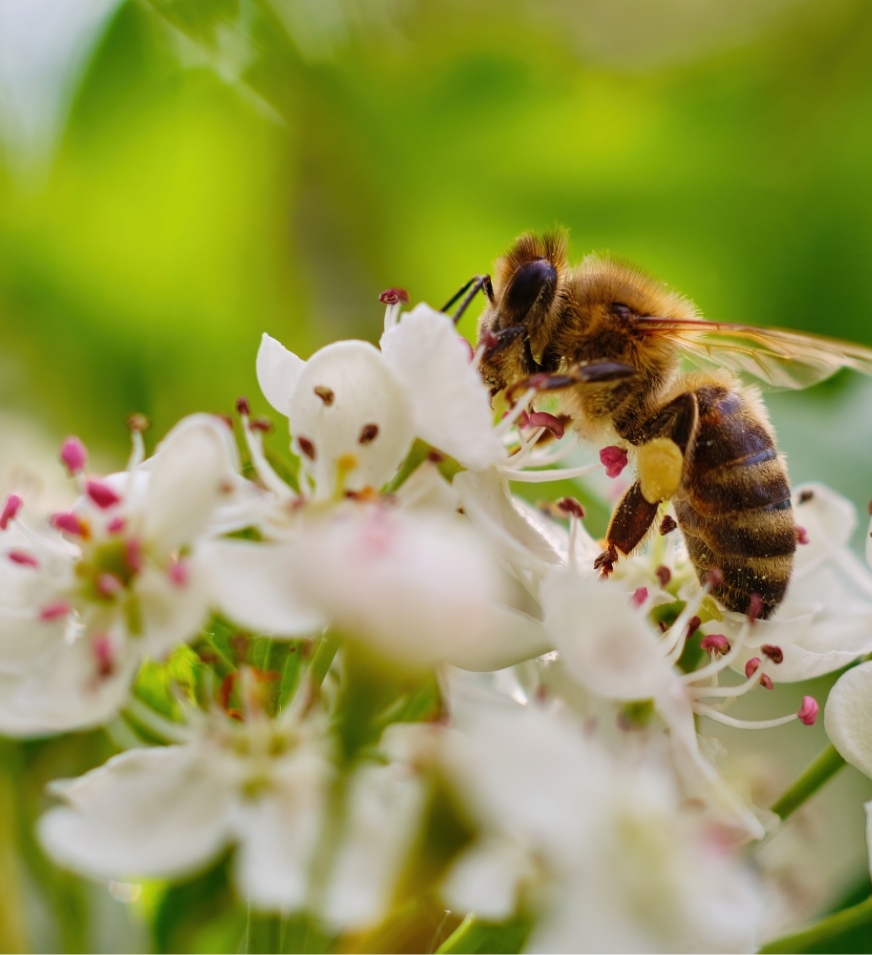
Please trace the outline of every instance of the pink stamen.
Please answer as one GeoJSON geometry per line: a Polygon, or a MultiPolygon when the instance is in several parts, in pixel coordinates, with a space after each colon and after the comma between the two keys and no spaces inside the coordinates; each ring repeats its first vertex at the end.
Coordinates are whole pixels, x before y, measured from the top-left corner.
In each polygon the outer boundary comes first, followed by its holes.
{"type": "Polygon", "coordinates": [[[97,673],[100,678],[106,678],[114,674],[115,668],[114,651],[109,637],[104,634],[95,638],[93,644],[93,650],[97,666],[97,673]]]}
{"type": "Polygon", "coordinates": [[[580,520],[584,518],[585,514],[584,508],[579,501],[572,497],[567,496],[557,501],[556,504],[559,509],[566,514],[580,520]]]}
{"type": "Polygon", "coordinates": [[[805,545],[809,544],[809,539],[808,535],[806,531],[803,527],[796,526],[795,530],[796,534],[796,540],[797,544],[801,545],[805,545]]]}
{"type": "Polygon", "coordinates": [[[712,634],[703,638],[700,644],[701,648],[706,651],[716,653],[720,655],[725,655],[730,649],[730,645],[726,637],[721,634],[712,634]]]}
{"type": "Polygon", "coordinates": [[[772,645],[762,645],[760,649],[762,653],[768,657],[775,665],[779,664],[783,661],[784,657],[782,649],[780,647],[772,645]]]}
{"type": "Polygon", "coordinates": [[[815,699],[809,696],[804,696],[802,702],[802,704],[797,714],[800,721],[804,724],[810,726],[815,724],[819,711],[819,706],[815,699]]]}
{"type": "Polygon", "coordinates": [[[116,516],[109,521],[106,528],[107,532],[111,534],[119,533],[124,530],[126,523],[126,519],[120,516],[116,516]]]}
{"type": "Polygon", "coordinates": [[[555,438],[559,439],[563,437],[565,430],[563,424],[555,416],[545,412],[538,412],[534,411],[528,415],[528,422],[530,426],[538,428],[544,428],[554,434],[555,438]]]}
{"type": "Polygon", "coordinates": [[[184,562],[175,558],[170,565],[168,572],[169,579],[175,585],[180,587],[185,585],[189,578],[189,566],[184,562]]]}
{"type": "Polygon", "coordinates": [[[610,446],[601,450],[599,456],[601,462],[606,469],[606,473],[609,478],[617,478],[628,464],[628,458],[625,450],[616,446],[610,446]]]}
{"type": "Polygon", "coordinates": [[[131,538],[127,541],[125,555],[128,566],[133,573],[138,573],[143,568],[143,553],[142,544],[140,540],[136,538],[131,538]]]}
{"type": "Polygon", "coordinates": [[[7,551],[7,557],[15,564],[36,568],[40,565],[36,557],[25,551],[19,550],[7,551]]]}
{"type": "Polygon", "coordinates": [[[640,607],[644,604],[648,596],[648,589],[643,586],[637,588],[632,595],[632,601],[635,606],[640,607]]]}
{"type": "Polygon", "coordinates": [[[88,495],[97,506],[103,509],[111,507],[118,503],[121,499],[119,495],[108,485],[102,482],[92,480],[88,480],[86,484],[86,490],[88,495]]]}
{"type": "Polygon", "coordinates": [[[14,520],[23,505],[23,501],[21,497],[15,494],[9,494],[6,499],[2,511],[0,511],[0,530],[6,530],[10,521],[14,520]]]}
{"type": "Polygon", "coordinates": [[[80,473],[85,468],[87,461],[87,452],[85,446],[78,437],[70,436],[63,441],[60,451],[60,459],[67,469],[71,476],[80,473]]]}
{"type": "Polygon", "coordinates": [[[750,623],[754,623],[760,616],[763,610],[763,602],[762,597],[758,594],[752,593],[749,598],[747,614],[750,623]]]}
{"type": "Polygon", "coordinates": [[[754,657],[747,661],[744,671],[746,678],[750,678],[757,670],[761,663],[760,658],[754,657]]]}
{"type": "Polygon", "coordinates": [[[388,305],[395,305],[399,303],[409,303],[409,294],[406,289],[398,288],[390,288],[379,294],[379,302],[388,305]]]}
{"type": "Polygon", "coordinates": [[[41,610],[39,615],[41,620],[46,621],[51,621],[67,615],[71,612],[72,607],[68,602],[58,601],[47,605],[41,610]]]}
{"type": "Polygon", "coordinates": [[[50,523],[59,530],[75,536],[81,536],[83,537],[87,535],[87,525],[75,514],[71,512],[62,512],[53,515],[50,520],[50,523]]]}
{"type": "Polygon", "coordinates": [[[104,573],[99,576],[97,584],[97,589],[101,595],[108,598],[117,595],[123,588],[123,583],[115,575],[108,573],[104,573]]]}

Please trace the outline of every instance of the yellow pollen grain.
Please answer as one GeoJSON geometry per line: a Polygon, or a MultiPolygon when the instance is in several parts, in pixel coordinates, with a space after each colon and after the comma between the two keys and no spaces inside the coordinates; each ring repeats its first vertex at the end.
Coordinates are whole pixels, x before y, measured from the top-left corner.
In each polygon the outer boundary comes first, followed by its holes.
{"type": "Polygon", "coordinates": [[[680,484],[683,462],[683,455],[677,444],[669,438],[661,437],[653,439],[640,447],[637,453],[637,465],[641,492],[646,501],[653,504],[671,498],[677,490],[680,484]]]}

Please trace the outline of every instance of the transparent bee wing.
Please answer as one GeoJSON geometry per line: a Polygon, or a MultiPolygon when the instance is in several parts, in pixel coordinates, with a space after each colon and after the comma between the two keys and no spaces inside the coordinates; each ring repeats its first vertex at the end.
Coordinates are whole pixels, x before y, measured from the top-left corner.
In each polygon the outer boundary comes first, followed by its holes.
{"type": "Polygon", "coordinates": [[[744,376],[751,376],[776,388],[801,389],[822,381],[842,368],[849,368],[872,376],[872,349],[844,341],[786,330],[689,319],[673,319],[644,316],[637,320],[654,335],[668,336],[690,360],[728,369],[744,376]]]}

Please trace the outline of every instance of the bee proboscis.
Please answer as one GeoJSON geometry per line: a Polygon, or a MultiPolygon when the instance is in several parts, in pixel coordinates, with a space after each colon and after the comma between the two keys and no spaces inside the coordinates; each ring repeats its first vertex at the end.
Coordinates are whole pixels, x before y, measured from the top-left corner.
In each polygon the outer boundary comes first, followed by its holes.
{"type": "Polygon", "coordinates": [[[615,508],[596,567],[607,575],[621,556],[631,554],[645,539],[663,502],[670,499],[698,577],[727,609],[769,617],[784,598],[792,570],[797,537],[786,467],[758,389],[741,381],[743,374],[777,387],[801,388],[823,380],[844,366],[872,375],[872,350],[857,345],[791,331],[703,320],[691,302],[633,267],[608,256],[589,255],[574,269],[567,262],[565,233],[523,234],[496,264],[494,279],[478,275],[454,299],[471,287],[460,312],[479,288],[489,299],[479,324],[482,375],[496,392],[506,388],[510,394],[534,375],[538,386],[554,387],[580,435],[596,443],[625,445],[635,459],[637,478],[615,508]],[[680,368],[682,357],[710,369],[689,372],[680,368]]]}

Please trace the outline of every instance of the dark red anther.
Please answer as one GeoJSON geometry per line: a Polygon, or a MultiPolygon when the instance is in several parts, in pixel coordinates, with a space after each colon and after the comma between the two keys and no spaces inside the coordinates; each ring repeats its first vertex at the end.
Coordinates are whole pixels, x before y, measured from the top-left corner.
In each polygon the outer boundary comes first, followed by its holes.
{"type": "Polygon", "coordinates": [[[655,571],[655,575],[658,579],[662,588],[665,588],[669,583],[673,574],[670,569],[664,565],[659,565],[655,571]]]}
{"type": "Polygon", "coordinates": [[[393,305],[400,303],[409,303],[409,294],[405,289],[399,288],[390,288],[379,294],[379,300],[382,304],[393,305]]]}
{"type": "Polygon", "coordinates": [[[565,432],[564,426],[557,417],[546,412],[538,412],[534,411],[528,415],[528,424],[533,427],[538,428],[544,428],[551,432],[558,439],[562,438],[565,432]]]}
{"type": "Polygon", "coordinates": [[[248,423],[248,427],[253,431],[258,431],[264,433],[270,433],[273,429],[273,423],[266,417],[261,416],[259,417],[251,418],[248,423]]]}
{"type": "Polygon", "coordinates": [[[128,416],[127,421],[128,428],[132,431],[140,432],[141,433],[149,429],[151,425],[150,420],[144,414],[138,413],[134,413],[128,416]]]}
{"type": "Polygon", "coordinates": [[[325,406],[332,406],[335,399],[335,392],[327,386],[323,385],[316,385],[313,389],[314,394],[321,399],[325,406]]]}
{"type": "Polygon", "coordinates": [[[115,505],[121,500],[120,496],[107,484],[98,481],[88,480],[86,484],[86,490],[87,494],[95,504],[102,509],[106,509],[115,505]]]}
{"type": "Polygon", "coordinates": [[[687,626],[686,637],[689,638],[693,635],[700,626],[702,622],[700,616],[693,616],[688,622],[687,626]]]}
{"type": "Polygon", "coordinates": [[[297,436],[297,442],[301,451],[306,457],[313,461],[316,459],[316,451],[314,443],[309,439],[302,436],[297,436]]]}
{"type": "Polygon", "coordinates": [[[358,439],[358,443],[365,446],[375,440],[379,433],[379,426],[374,423],[368,423],[363,426],[358,439]]]}
{"type": "Polygon", "coordinates": [[[805,545],[809,544],[809,539],[808,535],[806,531],[803,527],[797,525],[795,529],[796,540],[797,544],[801,545],[805,545]]]}
{"type": "Polygon", "coordinates": [[[704,576],[704,583],[708,585],[711,590],[715,589],[724,583],[724,573],[718,568],[713,568],[704,576]]]}
{"type": "Polygon", "coordinates": [[[798,500],[800,504],[804,504],[810,501],[814,498],[814,492],[809,489],[804,489],[800,494],[798,500]]]}
{"type": "Polygon", "coordinates": [[[115,661],[113,648],[110,639],[108,635],[101,635],[96,637],[92,645],[95,659],[97,666],[97,673],[99,677],[104,679],[112,676],[115,671],[115,661]]]}
{"type": "Polygon", "coordinates": [[[218,692],[218,701],[221,708],[226,712],[229,710],[229,703],[237,676],[236,672],[225,675],[218,692]]]}
{"type": "Polygon", "coordinates": [[[437,464],[441,463],[445,460],[445,456],[440,452],[432,448],[427,455],[427,460],[432,463],[437,464]]]}
{"type": "Polygon", "coordinates": [[[780,647],[772,645],[762,645],[760,649],[762,653],[766,656],[775,664],[779,664],[783,661],[784,657],[782,649],[780,647]]]}
{"type": "Polygon", "coordinates": [[[665,514],[661,522],[659,528],[659,533],[664,536],[674,531],[678,525],[674,518],[670,514],[665,514]]]}
{"type": "Polygon", "coordinates": [[[746,678],[750,679],[758,669],[761,664],[761,661],[759,657],[755,657],[748,660],[745,666],[744,671],[746,678]]]}
{"type": "Polygon", "coordinates": [[[6,499],[0,515],[0,530],[6,530],[10,521],[14,520],[23,505],[23,501],[21,497],[16,494],[9,494],[6,499]]]}
{"type": "Polygon", "coordinates": [[[756,593],[752,593],[749,597],[747,615],[750,623],[754,623],[760,616],[764,608],[762,597],[756,593]]]}
{"type": "Polygon", "coordinates": [[[250,406],[247,398],[241,395],[236,401],[235,405],[237,413],[243,416],[249,416],[251,412],[250,406]]]}
{"type": "Polygon", "coordinates": [[[625,450],[617,446],[609,446],[601,450],[599,454],[600,460],[603,465],[606,469],[606,473],[609,478],[617,478],[628,464],[628,458],[625,450]]]}
{"type": "Polygon", "coordinates": [[[700,645],[703,650],[721,655],[725,655],[730,650],[730,646],[726,637],[721,634],[711,634],[703,638],[700,645]]]}
{"type": "Polygon", "coordinates": [[[801,706],[797,714],[800,721],[804,724],[810,726],[815,723],[819,710],[819,706],[815,699],[809,696],[803,697],[801,706]]]}
{"type": "Polygon", "coordinates": [[[580,520],[585,517],[585,512],[583,507],[579,501],[572,497],[564,497],[556,502],[558,508],[565,514],[576,518],[580,520]]]}

